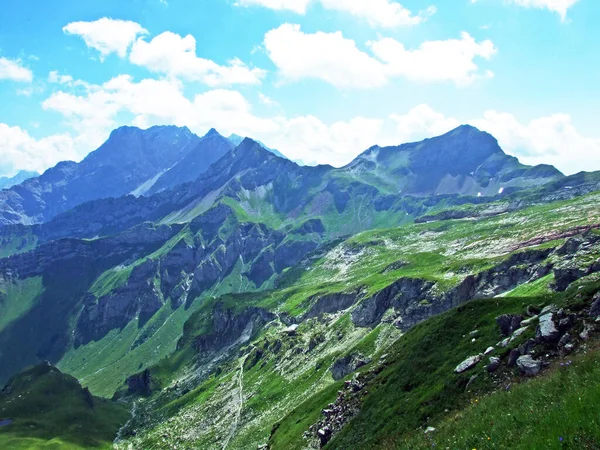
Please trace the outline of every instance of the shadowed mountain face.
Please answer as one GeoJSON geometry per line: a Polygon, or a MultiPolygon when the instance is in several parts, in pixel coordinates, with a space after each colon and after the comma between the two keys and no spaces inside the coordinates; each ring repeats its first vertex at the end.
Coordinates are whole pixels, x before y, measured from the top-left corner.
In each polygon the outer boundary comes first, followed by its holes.
{"type": "Polygon", "coordinates": [[[360,178],[364,175],[377,178],[381,184],[405,194],[422,195],[445,194],[481,195],[493,195],[508,188],[517,188],[532,187],[562,178],[562,174],[554,166],[542,165],[534,167],[523,165],[515,158],[505,154],[494,137],[471,126],[461,126],[447,134],[415,143],[406,144],[396,147],[374,147],[366,151],[344,169],[360,178]]]}
{"type": "Polygon", "coordinates": [[[175,164],[197,145],[199,139],[186,128],[170,127],[153,127],[147,130],[129,127],[120,128],[112,132],[108,140],[97,150],[91,153],[81,163],[63,162],[48,170],[42,175],[0,193],[0,225],[19,223],[26,224],[42,223],[84,202],[100,198],[117,197],[130,193],[146,182],[175,164]]]}
{"type": "Polygon", "coordinates": [[[23,182],[25,180],[39,176],[39,173],[34,171],[30,171],[20,170],[15,176],[11,177],[0,177],[0,190],[4,189],[8,189],[23,182]]]}
{"type": "Polygon", "coordinates": [[[194,181],[202,174],[207,171],[211,165],[237,146],[218,133],[215,129],[211,129],[185,157],[159,177],[157,181],[145,192],[140,192],[147,195],[172,188],[183,183],[194,181]]]}

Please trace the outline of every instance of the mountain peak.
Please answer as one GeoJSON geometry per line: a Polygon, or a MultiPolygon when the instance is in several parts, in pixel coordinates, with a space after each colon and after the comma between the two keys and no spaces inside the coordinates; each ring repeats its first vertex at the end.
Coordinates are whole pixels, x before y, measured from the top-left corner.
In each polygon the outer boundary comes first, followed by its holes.
{"type": "Polygon", "coordinates": [[[204,137],[222,137],[222,136],[215,128],[211,128],[206,134],[204,137]]]}

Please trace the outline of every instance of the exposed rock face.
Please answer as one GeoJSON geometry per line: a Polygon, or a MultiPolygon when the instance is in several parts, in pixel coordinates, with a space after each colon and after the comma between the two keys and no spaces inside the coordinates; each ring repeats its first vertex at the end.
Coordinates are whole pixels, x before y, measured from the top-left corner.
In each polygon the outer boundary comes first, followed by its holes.
{"type": "Polygon", "coordinates": [[[467,371],[473,368],[482,360],[484,356],[483,354],[479,354],[479,355],[472,356],[468,358],[457,366],[454,371],[456,373],[462,373],[467,371]]]}
{"type": "Polygon", "coordinates": [[[332,375],[334,380],[339,380],[345,377],[351,373],[357,370],[370,362],[370,359],[365,357],[361,354],[353,353],[354,354],[347,355],[335,361],[331,368],[332,375]]]}
{"type": "Polygon", "coordinates": [[[147,260],[133,269],[127,283],[122,287],[116,289],[107,295],[97,298],[88,292],[84,301],[84,309],[80,315],[76,328],[76,345],[85,344],[91,341],[100,339],[112,329],[117,328],[123,328],[134,318],[139,317],[140,323],[144,323],[162,307],[163,301],[161,294],[154,285],[154,280],[157,274],[158,261],[147,260]]]}
{"type": "Polygon", "coordinates": [[[213,312],[213,328],[212,333],[199,336],[193,341],[193,347],[199,352],[211,352],[220,350],[230,346],[238,342],[247,342],[252,336],[254,332],[266,323],[277,318],[274,314],[261,308],[248,308],[239,314],[231,310],[225,310],[219,302],[213,312]]]}
{"type": "Polygon", "coordinates": [[[142,372],[138,374],[132,376],[127,379],[126,382],[128,389],[129,394],[145,396],[150,396],[152,392],[151,385],[151,372],[147,369],[142,372]]]}
{"type": "Polygon", "coordinates": [[[319,316],[326,313],[335,313],[349,308],[358,300],[360,293],[350,293],[346,294],[342,293],[336,293],[317,297],[315,302],[313,298],[309,299],[309,302],[314,302],[308,311],[302,316],[301,320],[305,320],[311,318],[319,316]]]}
{"type": "Polygon", "coordinates": [[[527,281],[534,280],[547,274],[550,269],[544,264],[540,264],[551,254],[552,249],[525,251],[513,255],[503,262],[495,267],[475,275],[469,275],[454,288],[444,293],[439,293],[435,288],[435,283],[421,279],[403,278],[373,296],[363,301],[352,313],[352,321],[359,326],[372,326],[379,322],[388,309],[394,308],[399,318],[396,322],[400,328],[406,330],[423,320],[448,310],[474,298],[480,298],[491,297],[507,291],[527,281]]]}

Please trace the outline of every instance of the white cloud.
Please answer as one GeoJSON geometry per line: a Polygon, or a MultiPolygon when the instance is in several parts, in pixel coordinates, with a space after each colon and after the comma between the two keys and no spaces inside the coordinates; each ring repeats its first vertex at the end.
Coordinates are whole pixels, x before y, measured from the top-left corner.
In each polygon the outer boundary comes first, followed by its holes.
{"type": "MultiPolygon", "coordinates": [[[[562,21],[565,22],[567,13],[570,8],[576,4],[580,0],[508,0],[509,2],[523,7],[532,8],[543,9],[547,9],[560,15],[562,21]]],[[[481,0],[471,0],[471,3],[475,3],[481,0]]]]}
{"type": "Polygon", "coordinates": [[[43,138],[38,140],[32,137],[24,130],[17,126],[12,127],[4,123],[0,123],[0,147],[2,150],[2,158],[0,162],[0,174],[12,175],[21,169],[25,169],[42,171],[55,164],[60,161],[74,159],[78,156],[73,147],[73,139],[67,134],[59,134],[43,138]]]}
{"type": "Polygon", "coordinates": [[[436,12],[436,8],[431,6],[416,15],[395,0],[273,0],[237,0],[236,6],[260,6],[275,10],[285,10],[300,14],[305,14],[310,3],[319,2],[324,9],[348,13],[358,18],[366,20],[369,24],[375,27],[392,28],[402,26],[406,26],[417,25],[436,12]]]}
{"type": "Polygon", "coordinates": [[[401,143],[423,138],[441,135],[459,126],[460,122],[453,118],[447,118],[441,113],[436,111],[427,104],[422,104],[413,108],[405,114],[394,114],[390,115],[390,119],[394,122],[395,128],[393,135],[396,143],[401,143]]]}
{"type": "Polygon", "coordinates": [[[258,138],[271,147],[279,150],[292,160],[302,161],[309,164],[329,164],[340,166],[348,163],[360,152],[373,145],[381,136],[383,124],[383,120],[360,117],[356,117],[346,121],[340,121],[330,124],[326,124],[316,117],[309,115],[289,119],[281,117],[274,119],[279,127],[273,132],[253,133],[249,135],[258,138]]]}
{"type": "Polygon", "coordinates": [[[106,17],[95,21],[89,22],[78,21],[67,24],[62,30],[67,34],[80,36],[84,41],[88,47],[93,48],[99,51],[102,57],[105,57],[112,53],[115,53],[124,59],[130,46],[138,36],[149,33],[142,26],[135,22],[129,21],[111,19],[106,17]]]}
{"type": "Polygon", "coordinates": [[[402,76],[410,80],[422,82],[451,81],[458,85],[466,85],[478,78],[492,76],[491,71],[481,72],[475,61],[476,57],[488,60],[496,53],[496,48],[490,40],[486,40],[479,43],[467,33],[463,32],[460,39],[450,39],[442,41],[427,41],[421,44],[417,50],[407,50],[402,43],[390,38],[386,38],[368,43],[376,57],[385,63],[386,72],[391,76],[402,76]]]}
{"type": "Polygon", "coordinates": [[[569,8],[576,4],[580,0],[512,0],[512,2],[518,5],[531,8],[536,8],[540,9],[544,8],[557,13],[560,15],[562,21],[566,21],[566,15],[569,8]]]}
{"type": "Polygon", "coordinates": [[[148,42],[142,38],[138,39],[132,47],[129,59],[134,64],[145,67],[152,71],[194,81],[201,81],[210,86],[216,86],[238,84],[259,84],[266,72],[256,68],[250,68],[238,59],[231,60],[227,66],[221,66],[213,61],[198,57],[196,53],[196,39],[190,35],[183,37],[171,32],[164,32],[148,42]]]}
{"type": "Polygon", "coordinates": [[[62,75],[57,71],[50,71],[49,74],[48,78],[48,82],[54,84],[69,84],[73,82],[73,77],[69,75],[62,75]]]}
{"type": "Polygon", "coordinates": [[[277,67],[282,78],[289,81],[295,81],[305,78],[321,79],[335,86],[344,88],[357,87],[365,88],[376,87],[386,84],[388,80],[382,63],[358,49],[354,41],[343,37],[342,32],[329,33],[319,32],[312,34],[306,34],[302,32],[299,25],[286,24],[270,31],[265,35],[264,44],[268,55],[277,67]]]}
{"type": "Polygon", "coordinates": [[[320,79],[340,88],[370,88],[382,86],[395,77],[403,77],[413,81],[428,82],[451,81],[458,85],[466,85],[478,78],[493,76],[491,71],[482,72],[475,61],[476,57],[488,60],[497,52],[492,41],[486,40],[478,43],[467,33],[462,33],[460,39],[451,39],[443,41],[426,41],[416,50],[406,49],[402,43],[390,38],[385,38],[367,43],[374,56],[361,51],[353,40],[345,38],[341,32],[329,33],[320,32],[309,34],[302,32],[299,25],[285,24],[278,28],[271,30],[265,35],[264,44],[267,53],[277,68],[282,79],[288,81],[297,81],[305,78],[320,79]]]}
{"type": "Polygon", "coordinates": [[[404,7],[398,2],[390,0],[320,0],[324,8],[349,13],[353,16],[367,20],[371,25],[376,27],[393,28],[401,26],[408,26],[420,24],[428,17],[437,11],[435,7],[431,6],[417,15],[413,15],[412,12],[404,7]]]}
{"type": "Polygon", "coordinates": [[[484,113],[483,118],[472,120],[471,123],[481,129],[487,131],[496,137],[505,151],[518,157],[525,164],[552,164],[569,175],[580,171],[600,170],[600,139],[585,137],[577,130],[568,114],[555,114],[538,118],[522,124],[514,115],[491,110],[484,113]]]}
{"type": "Polygon", "coordinates": [[[33,79],[33,74],[31,70],[23,66],[20,60],[12,60],[4,57],[0,57],[0,80],[10,80],[20,82],[31,82],[33,79]]]}
{"type": "Polygon", "coordinates": [[[249,7],[250,6],[260,6],[275,10],[284,10],[291,11],[298,14],[305,14],[308,6],[312,0],[239,0],[234,4],[237,6],[249,7]]]}
{"type": "Polygon", "coordinates": [[[279,103],[261,92],[258,92],[258,94],[260,102],[266,106],[271,107],[275,107],[279,106],[279,103]]]}

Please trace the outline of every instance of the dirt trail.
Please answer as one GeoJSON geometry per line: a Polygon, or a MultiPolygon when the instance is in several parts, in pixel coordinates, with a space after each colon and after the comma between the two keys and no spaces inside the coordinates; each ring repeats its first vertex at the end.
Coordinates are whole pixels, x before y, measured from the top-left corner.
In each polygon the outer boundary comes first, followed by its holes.
{"type": "Polygon", "coordinates": [[[238,395],[239,393],[238,406],[234,420],[231,426],[222,448],[224,450],[227,448],[231,440],[237,431],[238,425],[240,419],[244,401],[243,384],[244,363],[245,363],[247,356],[240,361],[240,366],[238,374],[238,395]]]}

